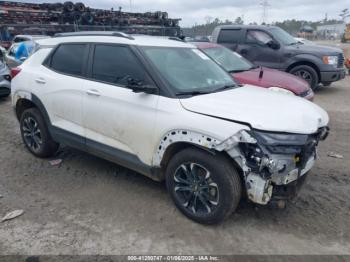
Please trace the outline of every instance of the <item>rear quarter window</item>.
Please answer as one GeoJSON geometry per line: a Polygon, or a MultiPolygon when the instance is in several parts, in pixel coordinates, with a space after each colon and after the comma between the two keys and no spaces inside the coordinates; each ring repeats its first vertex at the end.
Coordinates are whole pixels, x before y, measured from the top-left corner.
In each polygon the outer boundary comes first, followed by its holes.
{"type": "Polygon", "coordinates": [[[217,42],[220,43],[229,43],[236,44],[240,42],[241,34],[241,30],[239,29],[224,29],[220,31],[217,42]]]}
{"type": "Polygon", "coordinates": [[[49,67],[54,70],[58,72],[71,75],[82,76],[83,72],[83,68],[85,60],[84,58],[86,53],[87,48],[87,44],[61,44],[55,51],[51,58],[49,67]]]}

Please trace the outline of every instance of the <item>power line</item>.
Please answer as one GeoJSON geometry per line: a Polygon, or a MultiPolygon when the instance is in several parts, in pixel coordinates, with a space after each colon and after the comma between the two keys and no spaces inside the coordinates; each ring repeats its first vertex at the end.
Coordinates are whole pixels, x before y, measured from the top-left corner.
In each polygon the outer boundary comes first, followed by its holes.
{"type": "Polygon", "coordinates": [[[263,24],[267,24],[268,14],[268,8],[270,5],[268,1],[269,0],[264,0],[259,4],[261,5],[263,9],[262,18],[262,22],[263,24]]]}

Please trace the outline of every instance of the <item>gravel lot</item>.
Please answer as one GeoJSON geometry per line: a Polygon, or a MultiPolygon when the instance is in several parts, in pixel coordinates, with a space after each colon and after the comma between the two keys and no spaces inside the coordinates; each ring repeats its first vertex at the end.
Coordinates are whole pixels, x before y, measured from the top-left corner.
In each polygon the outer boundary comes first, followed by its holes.
{"type": "MultiPolygon", "coordinates": [[[[51,166],[48,160],[37,159],[27,152],[20,138],[18,123],[13,114],[10,99],[0,100],[0,196],[0,217],[15,209],[22,209],[26,212],[20,217],[0,224],[0,254],[192,254],[350,254],[350,178],[348,165],[350,164],[350,141],[349,137],[350,121],[350,76],[347,79],[336,83],[331,87],[319,89],[315,102],[327,110],[331,118],[331,133],[327,141],[319,146],[319,159],[296,201],[290,204],[286,210],[278,210],[267,208],[257,208],[247,203],[242,203],[236,213],[226,222],[217,226],[203,226],[190,221],[177,211],[166,192],[165,185],[154,182],[140,175],[98,158],[67,148],[62,148],[57,157],[63,159],[61,166],[51,166]],[[344,159],[331,158],[326,155],[331,151],[342,154],[344,159]]],[[[303,114],[295,108],[295,114],[303,114]]]]}

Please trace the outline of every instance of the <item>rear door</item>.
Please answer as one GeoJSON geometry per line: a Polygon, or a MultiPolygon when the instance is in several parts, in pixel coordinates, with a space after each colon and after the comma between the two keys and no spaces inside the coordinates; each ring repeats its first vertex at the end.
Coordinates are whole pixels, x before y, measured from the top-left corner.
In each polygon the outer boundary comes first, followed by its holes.
{"type": "Polygon", "coordinates": [[[236,51],[238,48],[239,50],[239,44],[241,43],[241,39],[244,37],[243,32],[243,30],[239,28],[235,29],[224,29],[220,30],[219,34],[217,38],[217,43],[225,46],[233,51],[236,51]]]}
{"type": "Polygon", "coordinates": [[[87,91],[84,95],[83,112],[86,140],[87,147],[93,150],[97,150],[107,154],[123,154],[123,156],[119,155],[119,157],[130,156],[137,156],[142,162],[150,164],[152,160],[153,145],[157,103],[158,103],[159,95],[140,93],[136,93],[127,87],[128,77],[149,85],[155,85],[149,75],[133,50],[128,46],[112,44],[95,44],[90,56],[91,65],[88,76],[89,80],[85,81],[84,87],[87,91]]]}
{"type": "Polygon", "coordinates": [[[237,52],[250,61],[259,66],[262,66],[279,69],[281,66],[281,58],[282,56],[281,49],[273,49],[266,44],[274,40],[272,36],[267,32],[262,30],[256,29],[250,29],[245,31],[244,41],[237,50],[237,52]]]}
{"type": "Polygon", "coordinates": [[[43,103],[49,115],[52,124],[61,135],[67,136],[68,139],[74,139],[81,144],[85,143],[84,134],[84,129],[82,123],[82,105],[83,99],[84,76],[88,59],[89,44],[67,43],[58,46],[53,52],[51,56],[40,69],[35,72],[33,77],[34,81],[35,93],[38,92],[43,103]]]}

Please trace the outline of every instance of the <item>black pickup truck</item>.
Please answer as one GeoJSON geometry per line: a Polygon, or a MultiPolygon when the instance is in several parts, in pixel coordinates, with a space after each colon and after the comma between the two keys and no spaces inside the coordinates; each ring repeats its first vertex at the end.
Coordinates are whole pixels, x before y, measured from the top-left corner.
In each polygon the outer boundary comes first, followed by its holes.
{"type": "Polygon", "coordinates": [[[291,73],[300,77],[307,81],[313,89],[317,88],[320,82],[327,87],[333,82],[343,79],[345,77],[344,56],[341,49],[318,45],[307,45],[299,42],[293,37],[279,27],[271,26],[232,25],[226,25],[215,28],[212,35],[212,41],[225,46],[238,53],[258,66],[263,66],[277,69],[291,73]]]}

